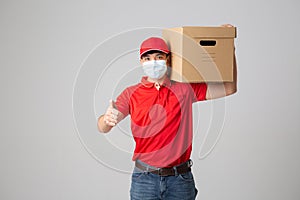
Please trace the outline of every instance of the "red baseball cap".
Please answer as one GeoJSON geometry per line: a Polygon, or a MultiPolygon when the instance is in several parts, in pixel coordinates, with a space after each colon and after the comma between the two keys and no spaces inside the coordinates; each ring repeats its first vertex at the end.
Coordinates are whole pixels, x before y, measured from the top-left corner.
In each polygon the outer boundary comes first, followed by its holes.
{"type": "Polygon", "coordinates": [[[155,37],[151,37],[143,41],[140,47],[140,57],[147,52],[154,50],[160,51],[165,53],[168,54],[170,52],[168,46],[165,41],[161,38],[155,37]]]}

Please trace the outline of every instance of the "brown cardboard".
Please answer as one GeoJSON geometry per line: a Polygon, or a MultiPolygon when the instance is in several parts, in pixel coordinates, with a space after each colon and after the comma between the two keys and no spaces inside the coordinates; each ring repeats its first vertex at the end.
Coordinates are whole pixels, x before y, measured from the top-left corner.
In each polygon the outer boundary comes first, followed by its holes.
{"type": "Polygon", "coordinates": [[[233,82],[233,69],[234,47],[234,39],[236,36],[236,27],[216,27],[186,26],[182,27],[163,29],[162,35],[168,44],[172,53],[171,54],[171,64],[172,70],[170,79],[181,82],[233,82]]]}

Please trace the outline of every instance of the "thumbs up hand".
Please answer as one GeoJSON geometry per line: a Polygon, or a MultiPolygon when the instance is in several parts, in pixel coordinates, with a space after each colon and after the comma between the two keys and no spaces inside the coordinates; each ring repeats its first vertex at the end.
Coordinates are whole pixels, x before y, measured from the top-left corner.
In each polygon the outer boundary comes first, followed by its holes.
{"type": "Polygon", "coordinates": [[[116,108],[115,103],[113,100],[110,100],[109,106],[104,116],[104,122],[105,124],[113,127],[114,126],[119,122],[118,118],[119,114],[119,112],[116,108]]]}

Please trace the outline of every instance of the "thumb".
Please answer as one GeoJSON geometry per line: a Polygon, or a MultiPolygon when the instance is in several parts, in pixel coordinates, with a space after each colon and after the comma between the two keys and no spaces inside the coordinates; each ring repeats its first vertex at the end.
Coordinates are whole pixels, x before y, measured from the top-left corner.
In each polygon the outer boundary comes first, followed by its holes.
{"type": "Polygon", "coordinates": [[[116,108],[115,103],[113,100],[110,100],[109,103],[109,107],[114,108],[116,108]]]}

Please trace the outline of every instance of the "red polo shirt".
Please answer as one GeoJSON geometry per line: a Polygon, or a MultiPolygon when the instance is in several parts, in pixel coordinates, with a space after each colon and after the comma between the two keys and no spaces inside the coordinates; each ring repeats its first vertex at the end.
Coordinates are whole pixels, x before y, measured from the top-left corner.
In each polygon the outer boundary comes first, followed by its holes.
{"type": "Polygon", "coordinates": [[[156,88],[154,83],[148,82],[146,77],[143,77],[140,83],[127,88],[117,97],[116,104],[118,110],[126,116],[130,114],[131,118],[131,129],[136,145],[133,157],[133,160],[140,160],[152,166],[159,167],[171,167],[187,161],[190,158],[192,147],[193,128],[192,121],[192,103],[198,101],[205,100],[207,87],[206,83],[179,83],[166,78],[163,84],[156,88]]]}

